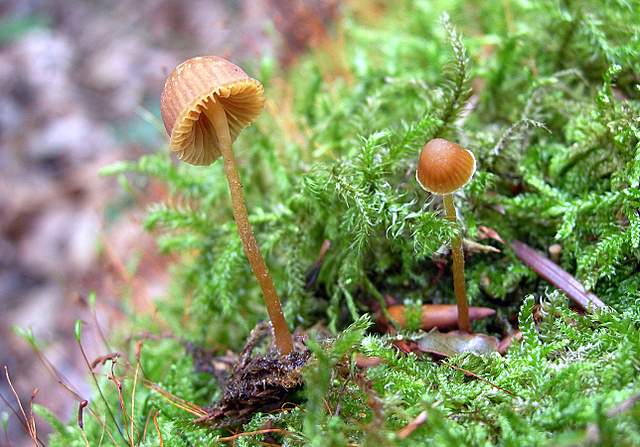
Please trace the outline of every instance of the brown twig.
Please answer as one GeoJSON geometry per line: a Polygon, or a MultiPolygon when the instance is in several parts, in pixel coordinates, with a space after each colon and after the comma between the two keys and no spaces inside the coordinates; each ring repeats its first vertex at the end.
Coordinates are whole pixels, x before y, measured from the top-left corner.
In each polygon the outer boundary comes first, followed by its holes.
{"type": "Polygon", "coordinates": [[[150,411],[147,415],[143,429],[141,440],[141,442],[144,442],[146,440],[147,432],[152,413],[150,411]]]}
{"type": "Polygon", "coordinates": [[[517,240],[511,243],[511,247],[518,258],[543,278],[564,293],[583,310],[589,310],[606,309],[609,307],[604,303],[594,294],[586,290],[582,284],[571,275],[545,256],[521,241],[517,240]]]}
{"type": "Polygon", "coordinates": [[[146,379],[142,379],[145,386],[160,394],[163,398],[173,405],[198,417],[203,417],[207,416],[207,412],[197,405],[180,398],[161,388],[152,382],[146,379]]]}
{"type": "Polygon", "coordinates": [[[131,408],[130,421],[131,439],[134,440],[135,438],[135,434],[137,431],[135,428],[135,395],[137,382],[140,369],[139,357],[136,365],[133,382],[131,394],[131,408]]]}
{"type": "MultiPolygon", "coordinates": [[[[28,417],[17,392],[14,387],[9,374],[7,365],[4,366],[5,376],[10,389],[19,407],[19,414],[8,402],[3,396],[2,399],[5,403],[12,411],[20,421],[31,439],[36,446],[40,445],[45,446],[45,444],[38,438],[35,423],[35,419],[31,411],[28,417]]],[[[32,395],[32,400],[37,391],[37,390],[32,395]]]]}
{"type": "Polygon", "coordinates": [[[129,416],[127,413],[124,397],[122,383],[117,377],[115,373],[115,368],[117,356],[111,360],[111,374],[106,377],[112,381],[116,386],[117,393],[123,421],[125,426],[124,428],[126,436],[129,442],[130,447],[135,447],[134,439],[131,437],[127,427],[127,420],[131,418],[129,416]]]}
{"type": "Polygon", "coordinates": [[[153,422],[156,430],[158,434],[159,442],[159,447],[163,447],[164,444],[163,441],[162,433],[161,433],[157,419],[157,417],[158,411],[156,411],[153,416],[153,422]]]}
{"type": "Polygon", "coordinates": [[[409,436],[426,421],[428,416],[427,411],[422,411],[422,412],[398,432],[398,437],[401,439],[405,439],[409,436]]]}

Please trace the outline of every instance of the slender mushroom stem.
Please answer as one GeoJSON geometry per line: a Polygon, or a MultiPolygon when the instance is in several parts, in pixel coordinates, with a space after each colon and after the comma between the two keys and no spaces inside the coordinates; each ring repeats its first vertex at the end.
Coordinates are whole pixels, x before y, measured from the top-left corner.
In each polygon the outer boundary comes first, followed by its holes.
{"type": "Polygon", "coordinates": [[[262,290],[264,299],[274,330],[276,345],[281,355],[288,355],[293,349],[292,337],[284,317],[276,290],[256,241],[249,221],[241,182],[233,152],[231,139],[225,110],[218,101],[212,101],[210,107],[205,108],[205,112],[216,132],[218,138],[220,151],[224,162],[224,170],[227,177],[231,195],[233,214],[245,252],[255,276],[262,290]]]}
{"type": "MultiPolygon", "coordinates": [[[[452,242],[453,270],[454,294],[455,294],[458,310],[458,325],[461,330],[470,333],[472,332],[469,316],[468,302],[467,302],[465,281],[464,274],[464,259],[462,247],[462,238],[459,232],[452,242]]],[[[455,224],[457,221],[456,212],[452,194],[447,194],[443,196],[443,201],[447,218],[455,224]]]]}

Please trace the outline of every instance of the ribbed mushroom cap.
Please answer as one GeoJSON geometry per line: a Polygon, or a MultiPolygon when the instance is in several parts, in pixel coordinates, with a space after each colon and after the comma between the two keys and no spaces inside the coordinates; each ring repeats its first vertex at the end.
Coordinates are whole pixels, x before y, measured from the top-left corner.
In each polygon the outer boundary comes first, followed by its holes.
{"type": "Polygon", "coordinates": [[[219,101],[226,113],[232,142],[234,141],[242,129],[249,125],[260,113],[265,102],[262,84],[258,81],[249,77],[241,68],[222,58],[215,56],[204,56],[190,59],[177,66],[166,80],[161,99],[161,115],[170,138],[170,149],[177,153],[178,158],[188,163],[196,165],[209,165],[220,156],[219,142],[213,126],[204,112],[215,101],[219,101]]]}
{"type": "Polygon", "coordinates": [[[416,174],[416,178],[421,187],[429,192],[441,195],[453,193],[467,184],[472,177],[476,169],[476,162],[473,153],[454,143],[444,139],[436,138],[425,144],[420,154],[416,174]]]}

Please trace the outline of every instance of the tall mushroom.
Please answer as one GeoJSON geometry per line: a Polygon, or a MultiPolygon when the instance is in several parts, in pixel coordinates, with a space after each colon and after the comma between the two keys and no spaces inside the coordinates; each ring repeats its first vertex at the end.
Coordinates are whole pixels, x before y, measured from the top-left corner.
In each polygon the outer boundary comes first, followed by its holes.
{"type": "MultiPolygon", "coordinates": [[[[447,217],[451,222],[457,223],[456,211],[452,195],[467,184],[472,177],[476,169],[476,161],[473,153],[456,144],[441,138],[435,138],[426,143],[420,154],[416,174],[417,181],[424,190],[442,196],[447,217]]],[[[458,309],[458,326],[461,330],[471,333],[471,328],[464,275],[464,262],[461,233],[458,233],[452,242],[454,291],[458,309]]]]}
{"type": "Polygon", "coordinates": [[[242,129],[249,125],[260,113],[265,102],[263,88],[260,82],[249,77],[241,68],[222,58],[215,56],[204,56],[190,59],[177,66],[166,80],[161,99],[161,113],[167,131],[170,136],[170,148],[181,160],[194,165],[209,165],[222,156],[231,196],[233,214],[246,255],[261,289],[274,330],[276,345],[281,355],[289,354],[293,348],[292,338],[282,312],[279,298],[254,236],[248,217],[242,186],[231,145],[242,129]]]}

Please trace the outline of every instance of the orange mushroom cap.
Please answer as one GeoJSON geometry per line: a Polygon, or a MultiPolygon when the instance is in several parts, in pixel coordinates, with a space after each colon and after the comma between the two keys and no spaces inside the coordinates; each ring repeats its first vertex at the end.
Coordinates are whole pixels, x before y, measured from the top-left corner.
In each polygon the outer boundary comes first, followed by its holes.
{"type": "Polygon", "coordinates": [[[472,152],[450,141],[440,138],[435,138],[426,143],[421,151],[416,172],[416,179],[422,188],[432,193],[442,195],[453,193],[467,184],[475,172],[476,168],[476,161],[472,152]]]}
{"type": "Polygon", "coordinates": [[[196,165],[209,165],[221,156],[218,139],[214,127],[204,112],[215,101],[219,101],[226,113],[231,139],[235,140],[242,129],[249,125],[260,113],[264,105],[264,93],[262,83],[249,77],[241,68],[222,58],[215,56],[203,56],[190,59],[177,66],[166,80],[161,97],[161,115],[167,131],[170,136],[170,149],[177,153],[178,158],[188,163],[196,165]]]}

